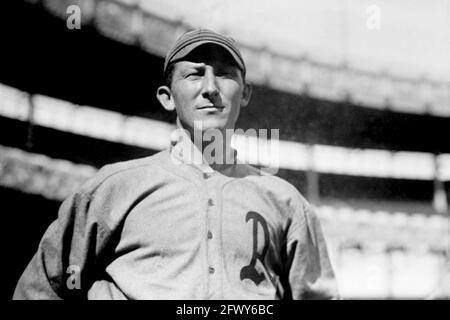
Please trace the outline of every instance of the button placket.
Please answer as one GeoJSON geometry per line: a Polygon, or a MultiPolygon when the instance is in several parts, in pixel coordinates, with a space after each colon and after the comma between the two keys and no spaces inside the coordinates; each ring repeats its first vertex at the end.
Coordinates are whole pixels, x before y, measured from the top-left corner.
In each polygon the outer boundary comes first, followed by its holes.
{"type": "Polygon", "coordinates": [[[207,258],[207,271],[209,276],[211,276],[215,273],[214,264],[214,254],[210,247],[214,245],[211,240],[212,238],[212,234],[211,230],[213,227],[213,220],[211,216],[212,207],[214,206],[214,202],[212,197],[210,183],[211,182],[207,180],[210,178],[210,174],[206,172],[202,172],[202,176],[204,180],[205,190],[205,195],[207,200],[206,213],[206,217],[207,221],[206,226],[206,236],[207,258]]]}
{"type": "MultiPolygon", "coordinates": [[[[220,238],[219,229],[220,231],[220,209],[219,200],[217,192],[221,183],[220,179],[220,175],[213,175],[204,180],[203,180],[206,187],[205,197],[206,205],[206,209],[207,229],[205,230],[206,234],[207,260],[206,272],[209,279],[208,292],[208,297],[218,299],[222,296],[221,281],[221,267],[220,238]]],[[[204,177],[208,175],[207,173],[204,177]]]]}

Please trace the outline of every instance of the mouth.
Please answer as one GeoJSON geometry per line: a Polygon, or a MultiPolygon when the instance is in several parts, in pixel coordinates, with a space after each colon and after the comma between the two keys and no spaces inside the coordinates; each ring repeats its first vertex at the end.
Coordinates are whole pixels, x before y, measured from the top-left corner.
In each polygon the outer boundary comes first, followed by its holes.
{"type": "Polygon", "coordinates": [[[220,111],[224,109],[224,106],[212,105],[206,105],[204,106],[199,107],[196,109],[201,110],[218,110],[220,111]]]}

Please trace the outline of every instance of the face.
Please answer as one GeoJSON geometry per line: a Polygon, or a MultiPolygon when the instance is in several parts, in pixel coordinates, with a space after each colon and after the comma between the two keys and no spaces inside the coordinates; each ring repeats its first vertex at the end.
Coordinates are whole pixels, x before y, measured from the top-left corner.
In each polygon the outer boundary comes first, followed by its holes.
{"type": "Polygon", "coordinates": [[[213,45],[203,45],[193,50],[184,60],[175,63],[168,95],[170,107],[176,109],[177,115],[185,128],[191,131],[200,123],[203,131],[210,129],[233,129],[240,113],[240,108],[247,105],[250,93],[249,85],[245,83],[241,72],[228,52],[219,46],[213,45]]]}

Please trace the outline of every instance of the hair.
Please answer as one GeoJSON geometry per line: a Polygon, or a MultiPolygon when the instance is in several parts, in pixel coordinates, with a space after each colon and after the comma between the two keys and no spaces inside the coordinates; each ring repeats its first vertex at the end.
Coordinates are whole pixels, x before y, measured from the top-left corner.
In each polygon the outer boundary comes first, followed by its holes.
{"type": "Polygon", "coordinates": [[[164,74],[164,79],[165,85],[169,87],[170,89],[171,85],[173,76],[174,68],[175,63],[170,63],[166,68],[166,70],[164,74]]]}

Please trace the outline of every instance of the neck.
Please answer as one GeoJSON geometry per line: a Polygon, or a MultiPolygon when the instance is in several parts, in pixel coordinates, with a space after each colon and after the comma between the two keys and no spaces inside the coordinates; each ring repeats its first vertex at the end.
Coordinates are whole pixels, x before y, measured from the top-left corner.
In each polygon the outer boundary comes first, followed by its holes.
{"type": "MultiPolygon", "coordinates": [[[[231,140],[234,130],[232,129],[207,129],[207,130],[188,128],[190,129],[186,129],[193,144],[201,154],[204,161],[213,168],[219,168],[225,165],[235,163],[234,150],[231,146],[231,140]]],[[[178,118],[177,120],[177,124],[180,128],[184,128],[178,118]]]]}

